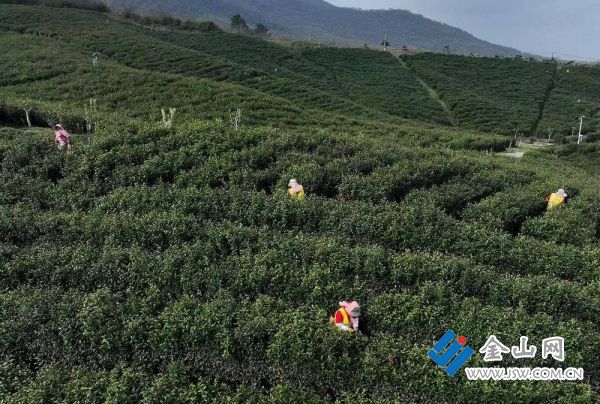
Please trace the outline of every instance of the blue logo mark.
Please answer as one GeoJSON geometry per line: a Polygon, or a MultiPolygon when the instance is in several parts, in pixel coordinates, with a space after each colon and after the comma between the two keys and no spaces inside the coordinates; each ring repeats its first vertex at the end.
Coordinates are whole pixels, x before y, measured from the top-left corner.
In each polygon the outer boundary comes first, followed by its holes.
{"type": "Polygon", "coordinates": [[[455,340],[456,335],[453,330],[448,330],[434,346],[433,348],[428,351],[428,356],[441,367],[443,368],[449,376],[453,377],[462,366],[474,353],[473,349],[466,345],[467,340],[464,336],[460,336],[455,340]],[[441,352],[445,349],[444,353],[441,352]]]}

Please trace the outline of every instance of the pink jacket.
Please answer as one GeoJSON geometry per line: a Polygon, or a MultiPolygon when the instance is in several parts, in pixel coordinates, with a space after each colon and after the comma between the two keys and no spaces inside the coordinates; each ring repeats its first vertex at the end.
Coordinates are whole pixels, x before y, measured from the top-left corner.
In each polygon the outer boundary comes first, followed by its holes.
{"type": "Polygon", "coordinates": [[[64,129],[60,128],[61,129],[55,129],[55,138],[57,143],[68,143],[68,145],[71,141],[71,138],[69,133],[64,129]]]}

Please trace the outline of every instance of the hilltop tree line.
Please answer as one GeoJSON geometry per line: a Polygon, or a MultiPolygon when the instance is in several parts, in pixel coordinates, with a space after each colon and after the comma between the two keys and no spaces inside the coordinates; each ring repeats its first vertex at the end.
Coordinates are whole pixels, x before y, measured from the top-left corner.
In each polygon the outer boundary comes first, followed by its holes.
{"type": "MultiPolygon", "coordinates": [[[[122,12],[121,16],[138,24],[150,27],[166,27],[175,30],[209,32],[222,31],[214,22],[206,21],[199,22],[177,18],[165,12],[154,15],[147,14],[143,15],[139,14],[134,9],[128,8],[122,12]]],[[[113,12],[108,5],[101,1],[97,0],[0,0],[0,4],[12,4],[42,6],[48,7],[65,8],[74,8],[107,13],[113,12]]]]}
{"type": "Polygon", "coordinates": [[[250,28],[244,18],[239,15],[234,15],[231,19],[231,30],[235,32],[247,34],[253,34],[259,36],[269,36],[269,30],[264,24],[260,23],[257,24],[254,29],[250,28]]]}
{"type": "MultiPolygon", "coordinates": [[[[199,22],[177,18],[165,12],[161,12],[159,15],[139,14],[133,9],[127,8],[123,11],[122,16],[127,19],[142,25],[155,27],[158,26],[187,31],[194,31],[209,32],[220,31],[220,29],[214,22],[199,22]]],[[[112,11],[106,3],[98,0],[0,0],[0,4],[10,4],[33,5],[64,8],[76,8],[100,12],[110,13],[112,11]]],[[[231,17],[231,30],[238,33],[256,35],[256,36],[265,37],[270,35],[269,29],[264,24],[258,23],[253,29],[249,26],[245,19],[238,14],[231,17]]]]}
{"type": "Polygon", "coordinates": [[[179,19],[168,14],[162,13],[156,16],[146,15],[141,15],[130,9],[128,9],[123,12],[122,16],[127,19],[144,26],[153,27],[166,27],[175,30],[209,32],[217,32],[222,30],[212,21],[200,22],[179,19]]]}
{"type": "Polygon", "coordinates": [[[110,9],[104,2],[95,0],[0,0],[0,4],[10,4],[33,5],[52,7],[76,8],[102,12],[110,12],[110,9]]]}

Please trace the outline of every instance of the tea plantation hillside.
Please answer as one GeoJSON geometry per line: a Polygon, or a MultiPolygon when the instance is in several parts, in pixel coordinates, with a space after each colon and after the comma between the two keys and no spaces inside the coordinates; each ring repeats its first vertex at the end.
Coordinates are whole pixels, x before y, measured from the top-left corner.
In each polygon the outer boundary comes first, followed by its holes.
{"type": "Polygon", "coordinates": [[[5,105],[28,109],[32,101],[62,101],[53,107],[65,115],[79,115],[84,103],[91,98],[97,98],[99,109],[113,110],[120,107],[122,115],[139,114],[140,101],[129,106],[129,97],[117,96],[110,100],[105,98],[120,89],[125,76],[154,77],[149,83],[139,83],[133,98],[144,99],[144,111],[155,119],[160,116],[160,109],[174,107],[184,114],[198,118],[210,116],[228,116],[228,111],[242,107],[252,123],[266,122],[266,115],[253,113],[255,109],[266,108],[279,115],[278,124],[316,122],[327,126],[338,119],[364,118],[384,125],[401,123],[403,119],[413,119],[483,131],[512,135],[520,133],[546,137],[550,131],[558,139],[570,134],[580,115],[592,117],[585,127],[586,134],[598,131],[597,109],[594,88],[598,68],[579,66],[562,66],[553,61],[541,62],[507,59],[461,57],[452,55],[420,54],[400,60],[387,53],[358,49],[342,49],[307,46],[286,46],[247,36],[226,33],[213,30],[190,32],[145,28],[117,16],[78,9],[38,7],[0,4],[0,25],[8,53],[2,57],[14,71],[4,82],[0,99],[5,105]],[[43,49],[48,58],[38,58],[34,65],[24,65],[27,56],[11,54],[21,51],[13,45],[17,42],[43,49]],[[101,52],[99,68],[92,69],[91,54],[101,52]],[[171,92],[159,83],[181,82],[177,91],[171,92]],[[71,90],[64,92],[64,82],[71,84],[71,90]],[[206,92],[198,89],[211,86],[206,92]]]}
{"type": "MultiPolygon", "coordinates": [[[[152,73],[174,74],[181,78],[196,79],[235,83],[260,92],[282,98],[298,107],[317,108],[322,111],[334,111],[353,116],[375,116],[384,121],[398,121],[397,117],[431,119],[435,121],[446,119],[442,111],[427,95],[406,70],[399,69],[391,57],[374,52],[348,51],[351,55],[366,59],[371,65],[357,67],[355,72],[344,73],[357,75],[363,71],[378,76],[363,83],[349,84],[352,77],[341,76],[342,82],[338,82],[335,73],[319,64],[311,61],[291,49],[261,41],[223,33],[173,34],[173,43],[155,38],[158,33],[126,23],[119,22],[103,14],[71,9],[15,6],[0,6],[0,29],[50,38],[55,41],[51,46],[60,52],[56,63],[71,65],[73,59],[64,53],[66,44],[79,50],[81,56],[100,51],[106,59],[123,66],[152,73]],[[376,100],[375,105],[369,94],[378,83],[395,83],[396,89],[376,100]],[[228,43],[236,47],[231,55],[216,50],[228,43]],[[377,72],[372,65],[371,56],[384,61],[377,72]],[[55,20],[66,20],[69,24],[54,24],[55,20]],[[379,111],[395,113],[393,118],[379,111]],[[360,92],[352,91],[358,84],[360,92]],[[420,112],[420,106],[429,110],[420,112]]],[[[26,86],[10,89],[14,93],[32,91],[26,86]]],[[[91,55],[85,65],[86,70],[91,71],[91,55]]],[[[114,75],[98,68],[97,75],[114,75]]],[[[377,94],[385,93],[384,89],[377,89],[377,94]]],[[[103,83],[107,80],[103,77],[97,81],[103,83]]],[[[116,77],[108,80],[118,81],[116,77]]]]}
{"type": "MultiPolygon", "coordinates": [[[[553,116],[525,106],[534,99],[550,109],[575,90],[556,79],[552,88],[536,82],[552,64],[425,55],[406,60],[373,51],[284,46],[222,33],[152,31],[110,15],[80,10],[0,5],[0,282],[0,403],[78,402],[83,403],[276,402],[528,402],[597,403],[600,384],[600,150],[592,135],[582,147],[571,143],[527,152],[521,160],[502,156],[512,137],[496,133],[542,125],[553,116]],[[476,352],[492,333],[508,346],[518,345],[522,335],[541,351],[542,338],[564,336],[566,360],[504,358],[502,367],[584,368],[583,381],[469,381],[463,371],[451,378],[426,355],[447,328],[461,333],[476,352]],[[327,322],[342,299],[357,299],[363,308],[362,333],[342,333],[327,322]],[[50,126],[60,121],[73,132],[74,148],[70,153],[57,150],[50,126]],[[545,194],[562,187],[572,196],[568,205],[546,212],[545,194]],[[306,188],[306,200],[290,200],[286,192],[291,177],[306,188]],[[512,70],[514,81],[489,90],[493,77],[512,70]],[[172,122],[161,122],[161,109],[177,108],[172,122]],[[103,52],[98,66],[92,64],[91,52],[103,52]],[[241,108],[241,124],[229,115],[241,108]],[[220,37],[228,46],[210,45],[220,37]],[[481,103],[466,103],[470,93],[481,103]],[[481,126],[489,134],[467,129],[481,126]],[[60,14],[61,25],[51,23],[60,14]]],[[[593,83],[593,69],[576,67],[582,103],[592,108],[596,99],[585,91],[586,80],[593,83]]],[[[468,367],[491,367],[477,351],[468,367]]]]}
{"type": "Polygon", "coordinates": [[[407,62],[411,68],[435,89],[455,113],[460,124],[484,131],[499,131],[505,133],[515,132],[529,133],[534,125],[539,114],[539,106],[543,101],[547,88],[551,85],[556,65],[550,62],[541,63],[519,60],[461,57],[444,55],[424,54],[407,57],[407,62]]]}
{"type": "Polygon", "coordinates": [[[540,124],[539,132],[548,134],[569,133],[573,130],[577,131],[579,126],[577,119],[563,120],[558,118],[562,116],[578,117],[584,114],[584,132],[598,133],[598,129],[600,122],[600,68],[571,65],[559,67],[556,74],[555,86],[548,99],[543,119],[540,124]]]}
{"type": "Polygon", "coordinates": [[[449,106],[455,115],[460,126],[482,131],[493,131],[508,134],[529,134],[544,137],[558,135],[553,138],[571,135],[573,127],[578,126],[578,119],[582,114],[589,118],[583,131],[598,133],[599,125],[598,112],[600,108],[597,89],[600,70],[597,66],[583,66],[563,64],[553,61],[537,62],[519,59],[483,58],[435,54],[419,54],[403,58],[415,75],[421,78],[431,86],[449,106]]]}

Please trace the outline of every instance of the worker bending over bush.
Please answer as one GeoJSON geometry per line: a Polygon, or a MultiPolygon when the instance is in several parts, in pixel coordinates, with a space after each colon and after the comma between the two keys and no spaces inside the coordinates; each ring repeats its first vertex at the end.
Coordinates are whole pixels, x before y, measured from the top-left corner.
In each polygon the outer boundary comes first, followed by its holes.
{"type": "Polygon", "coordinates": [[[545,199],[548,201],[547,210],[549,210],[555,207],[568,203],[568,196],[564,189],[559,189],[557,192],[546,195],[545,199]]]}
{"type": "Polygon", "coordinates": [[[55,136],[55,140],[57,144],[59,150],[71,150],[72,146],[72,142],[70,134],[59,124],[54,125],[55,136]]]}
{"type": "Polygon", "coordinates": [[[330,322],[340,329],[346,331],[355,332],[359,332],[359,318],[361,315],[361,309],[359,305],[356,301],[343,301],[339,302],[340,308],[330,318],[330,322]]]}
{"type": "Polygon", "coordinates": [[[304,189],[302,185],[298,184],[297,180],[292,178],[289,182],[288,187],[288,194],[292,199],[303,200],[305,195],[304,189]]]}

